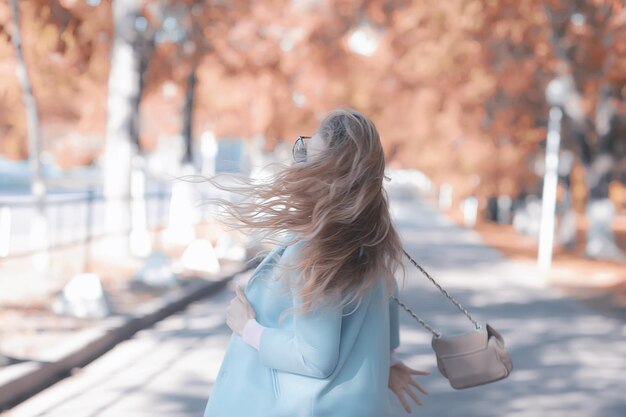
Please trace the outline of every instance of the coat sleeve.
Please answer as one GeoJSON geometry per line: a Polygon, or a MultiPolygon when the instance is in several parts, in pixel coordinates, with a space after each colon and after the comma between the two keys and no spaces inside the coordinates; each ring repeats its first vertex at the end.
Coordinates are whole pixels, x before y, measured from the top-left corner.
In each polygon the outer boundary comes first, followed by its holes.
{"type": "MultiPolygon", "coordinates": [[[[342,316],[342,308],[332,306],[316,307],[306,314],[294,314],[293,319],[293,325],[291,329],[272,328],[268,327],[263,330],[260,340],[259,347],[260,360],[265,366],[292,373],[315,378],[326,378],[335,370],[339,357],[342,316]]],[[[302,304],[296,289],[292,289],[293,306],[297,308],[302,304]]]]}
{"type": "MultiPolygon", "coordinates": [[[[399,307],[397,303],[394,299],[390,297],[389,300],[389,311],[390,333],[390,350],[392,351],[397,348],[400,344],[399,319],[399,307]]],[[[398,287],[396,282],[395,287],[394,294],[397,298],[398,294],[398,287]]]]}

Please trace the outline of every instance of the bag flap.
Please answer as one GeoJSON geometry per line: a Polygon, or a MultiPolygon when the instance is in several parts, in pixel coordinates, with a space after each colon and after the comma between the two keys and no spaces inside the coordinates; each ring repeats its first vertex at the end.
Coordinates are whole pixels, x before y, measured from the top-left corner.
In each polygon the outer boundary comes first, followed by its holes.
{"type": "Polygon", "coordinates": [[[433,349],[438,356],[442,357],[455,355],[484,349],[487,347],[488,337],[487,329],[483,327],[479,330],[472,331],[468,333],[457,335],[442,335],[439,337],[433,337],[431,344],[433,349]]]}

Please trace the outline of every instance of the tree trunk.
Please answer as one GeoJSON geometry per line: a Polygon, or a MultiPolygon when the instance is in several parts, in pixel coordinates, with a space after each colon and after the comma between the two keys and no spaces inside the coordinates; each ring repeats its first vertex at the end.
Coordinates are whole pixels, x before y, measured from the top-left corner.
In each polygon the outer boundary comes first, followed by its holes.
{"type": "Polygon", "coordinates": [[[26,114],[29,154],[29,162],[31,174],[31,190],[35,204],[35,215],[31,224],[31,246],[38,251],[35,260],[35,268],[40,271],[46,271],[48,262],[48,227],[45,215],[45,201],[46,187],[42,177],[41,148],[41,138],[38,109],[23,54],[20,25],[20,12],[17,0],[10,0],[13,22],[12,41],[16,52],[17,62],[17,74],[23,93],[23,100],[26,114]]]}
{"type": "Polygon", "coordinates": [[[615,208],[613,203],[609,198],[609,187],[614,175],[616,162],[615,157],[617,133],[617,111],[612,100],[610,87],[606,85],[601,88],[596,121],[596,129],[598,136],[597,154],[586,168],[586,178],[589,194],[586,211],[589,227],[587,233],[585,252],[587,256],[597,259],[605,259],[624,262],[626,257],[616,244],[612,226],[615,215],[615,208]]]}
{"type": "Polygon", "coordinates": [[[196,71],[196,67],[194,64],[187,78],[186,93],[183,111],[183,124],[182,135],[185,145],[185,149],[182,160],[182,165],[193,165],[194,161],[193,146],[193,112],[195,101],[195,89],[197,80],[196,71]]]}
{"type": "Polygon", "coordinates": [[[560,152],[558,169],[559,181],[563,189],[563,196],[557,210],[557,214],[559,219],[558,224],[556,240],[559,244],[563,245],[566,250],[571,252],[575,249],[577,242],[577,235],[576,212],[573,205],[572,188],[572,173],[575,156],[573,152],[567,149],[564,149],[560,152]]]}
{"type": "Polygon", "coordinates": [[[111,67],[109,77],[108,90],[106,142],[104,153],[104,193],[106,201],[105,218],[106,230],[108,237],[107,253],[111,256],[126,256],[129,251],[130,207],[131,169],[134,156],[138,154],[138,129],[139,107],[142,85],[142,51],[140,47],[140,34],[135,27],[135,21],[140,12],[141,0],[114,0],[112,4],[114,23],[114,39],[111,54],[111,67]]]}
{"type": "Polygon", "coordinates": [[[626,258],[616,244],[612,226],[615,215],[615,206],[608,197],[609,186],[613,178],[616,161],[614,155],[617,132],[617,111],[613,102],[610,88],[608,84],[601,88],[595,125],[598,141],[594,152],[590,146],[591,124],[585,117],[582,107],[582,99],[571,74],[563,74],[564,84],[566,88],[566,98],[564,108],[565,113],[568,117],[579,152],[580,159],[585,169],[585,180],[589,193],[586,208],[586,217],[589,226],[586,237],[585,255],[591,258],[624,261],[626,258]]]}
{"type": "MultiPolygon", "coordinates": [[[[184,180],[178,180],[173,184],[168,223],[168,227],[164,234],[164,239],[171,244],[184,246],[190,244],[195,238],[195,226],[198,220],[198,214],[194,207],[197,196],[192,184],[184,180]]],[[[180,175],[186,176],[196,174],[193,151],[193,111],[195,100],[196,68],[194,64],[187,78],[186,93],[182,114],[183,120],[183,128],[181,133],[184,141],[185,149],[181,160],[180,175]]]]}
{"type": "MultiPolygon", "coordinates": [[[[13,28],[11,37],[17,58],[17,74],[23,93],[23,99],[26,115],[29,152],[29,162],[31,173],[31,190],[35,203],[35,215],[31,227],[31,245],[35,248],[40,249],[44,259],[34,259],[36,268],[40,272],[45,272],[48,261],[47,251],[48,247],[47,224],[44,205],[46,190],[42,177],[42,166],[40,158],[41,148],[41,138],[37,105],[33,94],[29,76],[23,54],[22,49],[20,23],[20,12],[17,0],[11,0],[10,5],[12,14],[13,28]]],[[[10,359],[0,353],[0,366],[5,366],[11,363],[10,359]]]]}
{"type": "Polygon", "coordinates": [[[148,67],[155,47],[155,35],[153,30],[149,32],[144,32],[137,37],[136,42],[134,46],[136,51],[139,55],[139,80],[138,93],[132,97],[134,112],[133,110],[131,125],[131,135],[133,143],[136,145],[138,154],[141,154],[140,134],[141,130],[140,119],[140,104],[143,96],[148,67]]]}
{"type": "Polygon", "coordinates": [[[577,241],[576,213],[573,206],[570,175],[568,174],[567,178],[561,181],[564,190],[564,194],[560,204],[559,217],[556,240],[559,244],[563,245],[566,250],[572,252],[575,248],[577,241]]]}
{"type": "MultiPolygon", "coordinates": [[[[573,64],[568,52],[572,46],[568,41],[565,35],[571,16],[576,6],[572,3],[572,9],[561,9],[560,13],[544,4],[544,10],[552,29],[550,40],[559,62],[559,72],[565,86],[563,106],[564,111],[570,121],[579,150],[580,158],[585,168],[585,179],[589,192],[586,208],[586,215],[589,226],[587,233],[585,250],[586,256],[597,259],[608,259],[624,261],[626,258],[616,245],[612,227],[616,208],[608,197],[608,188],[614,174],[615,158],[613,152],[616,140],[617,111],[613,102],[610,84],[606,83],[601,87],[597,110],[595,128],[599,144],[593,149],[590,143],[592,124],[587,118],[583,109],[581,93],[575,82],[573,64]]],[[[599,28],[607,22],[595,21],[599,28]]],[[[605,19],[609,18],[610,14],[605,14],[605,19]]]]}

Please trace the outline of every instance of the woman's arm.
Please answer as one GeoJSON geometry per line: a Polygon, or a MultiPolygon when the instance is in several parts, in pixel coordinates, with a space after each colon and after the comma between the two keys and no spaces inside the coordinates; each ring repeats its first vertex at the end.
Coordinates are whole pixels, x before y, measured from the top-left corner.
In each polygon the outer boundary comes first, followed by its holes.
{"type": "Polygon", "coordinates": [[[392,350],[390,352],[390,367],[402,361],[395,355],[395,351],[393,350],[392,350]]]}
{"type": "Polygon", "coordinates": [[[259,350],[260,340],[262,333],[266,327],[262,326],[255,318],[249,318],[244,327],[241,335],[244,342],[255,348],[257,351],[259,350]]]}
{"type": "MultiPolygon", "coordinates": [[[[390,335],[390,350],[392,351],[399,347],[400,343],[399,318],[399,311],[397,302],[393,298],[389,297],[389,313],[390,335]]],[[[398,295],[398,288],[397,284],[394,279],[394,285],[395,287],[393,295],[396,296],[398,295]]]]}
{"type": "MultiPolygon", "coordinates": [[[[261,361],[265,366],[294,373],[316,378],[326,378],[332,373],[338,363],[341,331],[342,313],[342,308],[324,306],[320,308],[316,308],[305,314],[294,314],[293,328],[289,330],[267,327],[263,328],[258,337],[259,353],[261,361]]],[[[294,300],[294,307],[298,308],[300,304],[298,293],[292,292],[294,300]]]]}
{"type": "MultiPolygon", "coordinates": [[[[252,318],[247,321],[245,326],[243,330],[242,337],[245,342],[256,349],[258,351],[260,348],[260,340],[263,332],[266,328],[257,322],[255,319],[252,318]]],[[[395,355],[395,350],[391,350],[389,358],[390,358],[390,367],[400,362],[400,359],[395,355]]]]}
{"type": "MultiPolygon", "coordinates": [[[[261,361],[265,366],[312,377],[324,378],[330,375],[335,368],[338,360],[342,317],[341,310],[330,303],[320,308],[316,308],[304,315],[298,314],[294,315],[294,322],[291,330],[266,327],[259,324],[255,319],[254,314],[248,315],[248,319],[241,323],[239,332],[244,341],[259,351],[261,361]]],[[[400,361],[395,357],[394,350],[399,344],[398,309],[394,299],[388,301],[389,311],[390,333],[390,349],[389,356],[390,366],[396,365],[400,361]]],[[[293,305],[296,309],[302,304],[298,292],[292,288],[293,305]]],[[[239,293],[244,302],[248,304],[243,293],[239,293]]],[[[395,292],[397,295],[397,283],[395,292]]]]}
{"type": "MultiPolygon", "coordinates": [[[[313,302],[313,308],[305,314],[293,314],[293,324],[289,330],[270,327],[264,328],[250,319],[255,319],[256,315],[242,290],[238,287],[236,298],[232,300],[227,311],[227,323],[229,327],[252,345],[258,345],[259,358],[264,366],[316,378],[326,378],[333,372],[336,367],[339,357],[341,330],[343,309],[339,305],[339,300],[331,300],[327,303],[321,303],[313,302]]],[[[290,290],[294,309],[299,310],[302,305],[299,293],[299,287],[290,278],[290,290]]]]}
{"type": "MultiPolygon", "coordinates": [[[[401,361],[395,356],[395,349],[399,346],[400,342],[398,309],[398,305],[394,299],[390,298],[388,304],[389,312],[390,334],[390,367],[401,361]]],[[[242,333],[242,337],[244,341],[259,351],[261,338],[263,333],[266,328],[257,322],[254,318],[250,318],[246,323],[242,333]]],[[[394,293],[397,297],[398,291],[398,287],[396,282],[394,293]]]]}

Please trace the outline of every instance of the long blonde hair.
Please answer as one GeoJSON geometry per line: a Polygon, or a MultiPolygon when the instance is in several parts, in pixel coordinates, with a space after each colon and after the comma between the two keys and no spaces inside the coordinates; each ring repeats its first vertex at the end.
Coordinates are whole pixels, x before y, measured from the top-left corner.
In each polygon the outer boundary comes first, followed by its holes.
{"type": "Polygon", "coordinates": [[[296,263],[286,268],[298,270],[298,289],[301,302],[301,312],[310,311],[315,304],[331,300],[342,308],[355,301],[360,302],[364,294],[381,279],[386,279],[387,295],[395,290],[395,271],[399,266],[406,277],[406,269],[402,262],[402,244],[390,216],[387,193],[383,187],[385,160],[379,135],[372,121],[354,109],[336,109],[327,114],[317,131],[326,144],[326,148],[310,160],[284,167],[271,178],[263,180],[237,177],[238,186],[226,186],[212,179],[207,179],[217,187],[246,197],[243,202],[232,202],[221,199],[212,199],[227,213],[220,220],[233,228],[255,230],[265,240],[277,242],[277,234],[293,232],[303,243],[296,263]]]}

